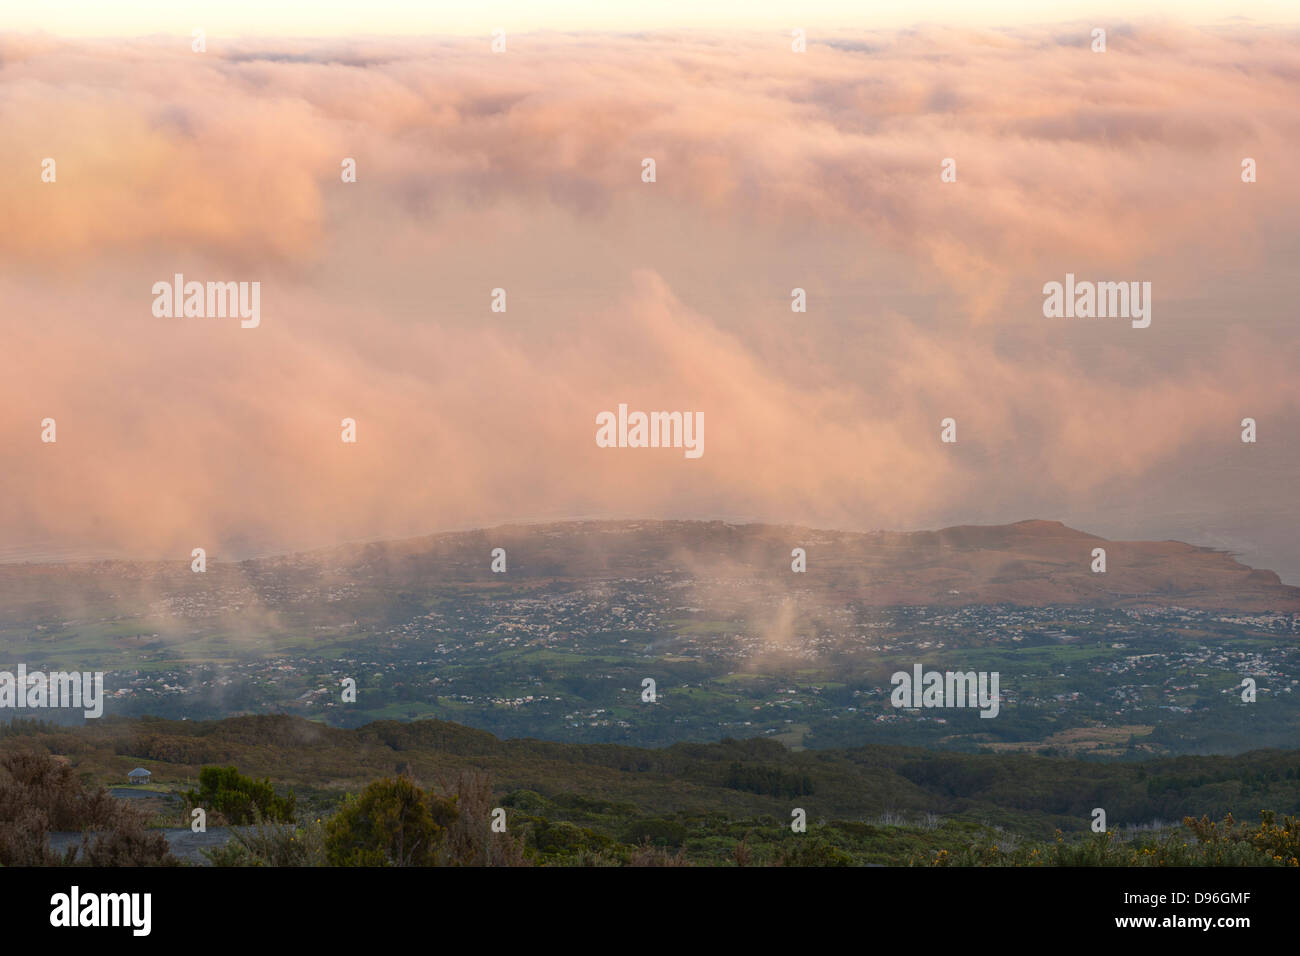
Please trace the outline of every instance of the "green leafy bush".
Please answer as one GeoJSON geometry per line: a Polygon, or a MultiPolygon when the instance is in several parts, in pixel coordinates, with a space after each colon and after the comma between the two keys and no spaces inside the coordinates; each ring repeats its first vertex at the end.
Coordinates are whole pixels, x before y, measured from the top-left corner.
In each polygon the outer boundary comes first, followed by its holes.
{"type": "Polygon", "coordinates": [[[325,825],[325,854],[328,864],[338,866],[436,866],[447,831],[458,817],[455,800],[441,798],[420,789],[408,778],[374,780],[359,796],[347,798],[339,812],[325,825]]]}
{"type": "Polygon", "coordinates": [[[200,770],[198,790],[185,793],[190,806],[203,808],[209,813],[219,813],[233,825],[253,824],[258,819],[279,822],[293,822],[296,810],[296,798],[291,791],[284,797],[277,796],[269,780],[258,781],[242,775],[233,767],[205,767],[200,770]]]}

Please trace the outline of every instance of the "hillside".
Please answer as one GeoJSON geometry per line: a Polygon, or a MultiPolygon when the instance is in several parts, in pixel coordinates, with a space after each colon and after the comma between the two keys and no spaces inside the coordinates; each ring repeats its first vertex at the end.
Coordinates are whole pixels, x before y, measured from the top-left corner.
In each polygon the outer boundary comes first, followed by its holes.
{"type": "Polygon", "coordinates": [[[206,574],[194,575],[184,554],[174,562],[101,562],[90,564],[0,566],[0,606],[10,622],[42,623],[91,616],[204,616],[235,607],[249,614],[289,611],[328,602],[336,618],[380,623],[403,611],[391,599],[431,585],[601,581],[674,572],[702,581],[769,587],[792,586],[791,549],[802,546],[808,554],[808,570],[796,583],[829,599],[879,607],[906,605],[1078,605],[1101,608],[1159,606],[1289,612],[1300,611],[1300,588],[1283,585],[1272,571],[1248,568],[1223,551],[1176,542],[1108,541],[1056,522],[1032,520],[1001,526],[959,526],[938,531],[854,533],[779,526],[675,521],[611,521],[507,526],[228,563],[218,554],[209,554],[206,574]],[[488,567],[493,548],[506,549],[508,574],[494,576],[488,567]],[[1105,574],[1091,572],[1092,548],[1105,547],[1108,567],[1105,574]]]}
{"type": "MultiPolygon", "coordinates": [[[[1300,723],[1300,666],[1296,590],[1217,551],[1173,542],[1109,542],[1050,521],[958,528],[935,532],[858,534],[703,522],[591,522],[505,527],[227,564],[212,554],[204,574],[184,563],[0,567],[0,644],[9,667],[104,671],[107,715],[199,719],[282,712],[351,728],[387,719],[441,718],[509,737],[646,746],[762,735],[810,749],[889,743],[951,749],[1079,752],[1119,759],[1182,753],[1232,753],[1294,743],[1300,723]],[[1000,674],[1001,707],[995,721],[968,711],[910,713],[890,705],[891,674],[919,665],[1000,674]],[[1107,549],[1107,573],[1089,570],[1095,547],[1107,549]],[[793,549],[806,551],[806,573],[791,570],[793,549]],[[1258,704],[1241,697],[1247,677],[1258,686],[1258,704]],[[491,570],[494,549],[504,551],[505,572],[491,570]],[[344,700],[340,688],[355,681],[356,699],[344,700]],[[641,696],[647,678],[656,682],[653,700],[641,696]]],[[[50,719],[80,721],[78,712],[52,714],[50,719]]]]}

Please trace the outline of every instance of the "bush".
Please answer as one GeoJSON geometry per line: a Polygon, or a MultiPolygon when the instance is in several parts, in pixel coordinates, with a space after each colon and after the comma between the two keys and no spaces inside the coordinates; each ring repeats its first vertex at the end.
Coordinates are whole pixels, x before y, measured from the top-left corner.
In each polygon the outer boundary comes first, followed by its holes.
{"type": "Polygon", "coordinates": [[[95,836],[93,840],[89,834],[83,836],[79,863],[84,865],[100,867],[151,866],[160,865],[179,865],[179,861],[170,855],[170,847],[163,833],[146,829],[142,824],[128,824],[95,836]]]}
{"type": "Polygon", "coordinates": [[[325,825],[325,854],[328,864],[336,866],[429,866],[438,864],[440,850],[448,829],[458,817],[455,801],[436,797],[418,788],[409,778],[386,779],[371,783],[359,797],[348,796],[339,812],[325,825]]]}
{"type": "Polygon", "coordinates": [[[790,867],[836,867],[853,866],[855,862],[853,857],[823,839],[817,838],[801,838],[792,845],[785,846],[775,861],[776,865],[790,867]]]}
{"type": "Polygon", "coordinates": [[[86,790],[68,765],[48,754],[32,751],[15,751],[0,757],[0,865],[49,865],[81,863],[94,866],[163,865],[176,863],[162,834],[148,832],[141,812],[111,797],[105,789],[86,790]],[[51,831],[87,831],[79,848],[71,848],[61,857],[50,850],[48,836],[51,831]]]}
{"type": "Polygon", "coordinates": [[[325,842],[325,829],[319,820],[297,827],[259,821],[248,829],[232,831],[231,839],[223,846],[202,851],[214,866],[253,867],[260,866],[281,867],[299,867],[322,866],[326,863],[325,842]]]}
{"type": "Polygon", "coordinates": [[[1058,830],[1055,845],[1031,844],[1008,849],[993,843],[973,844],[951,851],[942,849],[926,862],[935,866],[1112,866],[1135,867],[1184,866],[1300,866],[1300,821],[1287,816],[1279,826],[1272,811],[1261,811],[1262,823],[1257,829],[1237,823],[1229,813],[1222,821],[1211,821],[1208,817],[1183,819],[1183,826],[1162,839],[1141,839],[1130,842],[1117,841],[1113,832],[1089,834],[1080,840],[1066,841],[1058,830]]]}
{"type": "Polygon", "coordinates": [[[277,796],[269,780],[258,781],[240,774],[236,767],[203,767],[200,772],[198,791],[187,791],[186,798],[191,807],[201,807],[210,813],[219,813],[233,825],[251,824],[258,820],[293,822],[296,810],[296,797],[291,791],[283,798],[277,796]]]}
{"type": "Polygon", "coordinates": [[[625,828],[623,838],[626,843],[635,844],[647,844],[658,847],[680,847],[687,837],[687,828],[679,822],[658,818],[646,818],[632,823],[625,828]]]}

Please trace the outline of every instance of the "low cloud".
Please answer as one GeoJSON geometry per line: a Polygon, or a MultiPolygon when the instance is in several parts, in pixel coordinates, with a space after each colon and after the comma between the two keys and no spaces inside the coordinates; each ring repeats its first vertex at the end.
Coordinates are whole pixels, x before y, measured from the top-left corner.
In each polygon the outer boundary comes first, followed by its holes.
{"type": "Polygon", "coordinates": [[[0,525],[8,542],[157,556],[206,545],[213,558],[520,519],[591,515],[724,516],[869,529],[1044,516],[1102,524],[1153,487],[1177,487],[1165,538],[1285,503],[1297,456],[1293,268],[1298,183],[1286,173],[1300,140],[1294,104],[1300,57],[1294,33],[1243,25],[1210,32],[1159,22],[1112,30],[1107,54],[1091,54],[1085,25],[1005,33],[936,29],[814,37],[800,56],[779,36],[666,33],[624,38],[534,35],[496,57],[477,41],[218,42],[196,55],[182,39],[110,42],[0,35],[0,298],[7,312],[0,437],[8,449],[0,525]],[[594,416],[618,405],[705,412],[706,454],[596,448],[594,416]],[[1041,286],[1065,276],[1153,282],[1154,322],[1043,319],[1041,286]],[[179,272],[192,279],[262,282],[262,324],[152,317],[150,286],[179,272]],[[1244,416],[1262,422],[1258,449],[1237,440],[1244,416]],[[940,418],[957,418],[958,444],[938,442],[940,418]],[[58,444],[39,443],[42,418],[58,419],[58,444]],[[338,440],[342,417],[358,420],[358,444],[338,440]],[[790,289],[807,289],[809,313],[790,312],[790,289]],[[1259,182],[1240,182],[1244,156],[1258,160],[1259,182]],[[939,182],[942,158],[957,159],[957,183],[939,182]],[[508,312],[488,310],[494,287],[508,289],[508,312]],[[656,158],[658,182],[641,183],[641,158],[656,158]],[[340,182],[342,158],[357,159],[358,182],[340,182]],[[58,183],[39,181],[45,156],[57,160],[58,183]]]}

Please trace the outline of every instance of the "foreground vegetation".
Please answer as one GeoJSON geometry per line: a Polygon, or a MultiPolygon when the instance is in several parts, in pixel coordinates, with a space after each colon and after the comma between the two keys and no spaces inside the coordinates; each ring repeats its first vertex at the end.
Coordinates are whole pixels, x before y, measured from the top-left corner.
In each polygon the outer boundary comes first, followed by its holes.
{"type": "MultiPolygon", "coordinates": [[[[334,817],[295,828],[262,825],[238,833],[224,848],[206,854],[212,863],[223,866],[394,866],[480,865],[685,866],[700,863],[790,866],[852,866],[862,864],[862,849],[877,829],[834,821],[812,833],[777,839],[776,821],[747,830],[738,841],[723,828],[712,839],[731,847],[727,857],[693,855],[684,848],[671,850],[645,832],[637,844],[620,843],[598,831],[533,815],[516,816],[513,833],[492,833],[482,821],[488,818],[485,787],[472,782],[468,801],[464,790],[449,796],[425,793],[404,777],[373,782],[359,798],[349,799],[334,817]]],[[[1111,832],[1069,842],[1058,832],[1055,842],[1012,845],[990,840],[913,855],[909,865],[958,866],[1300,866],[1300,820],[1290,816],[1277,825],[1274,813],[1264,810],[1259,826],[1239,825],[1230,815],[1220,822],[1188,818],[1163,836],[1120,840],[1111,832]]],[[[936,833],[939,840],[954,834],[936,833]]]]}
{"type": "Polygon", "coordinates": [[[1234,757],[1184,757],[1111,764],[1019,754],[955,754],[886,746],[795,752],[774,741],[759,739],[676,745],[662,750],[497,739],[483,732],[440,721],[380,722],[351,731],[278,715],[204,722],[109,719],[78,729],[22,722],[0,728],[0,865],[43,865],[104,862],[151,864],[173,862],[159,827],[188,828],[193,807],[203,807],[208,827],[246,825],[208,857],[218,865],[1107,865],[1296,865],[1300,852],[1300,751],[1258,751],[1234,757]],[[119,802],[105,791],[137,764],[151,769],[159,798],[119,802]],[[76,852],[52,853],[47,833],[87,830],[76,852]],[[1106,808],[1111,832],[1095,835],[1088,829],[1094,807],[1106,808]],[[791,832],[792,814],[806,814],[807,832],[791,832]]]}

